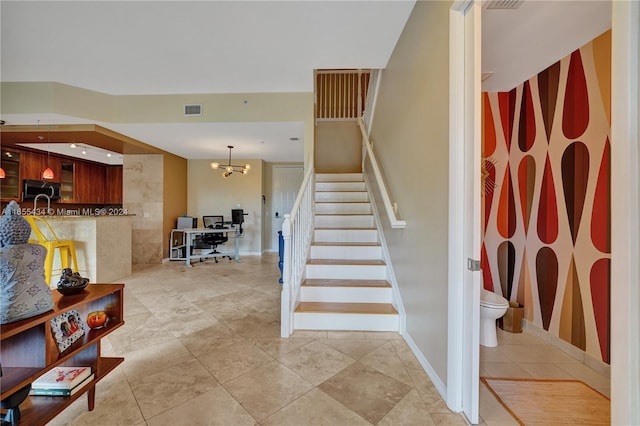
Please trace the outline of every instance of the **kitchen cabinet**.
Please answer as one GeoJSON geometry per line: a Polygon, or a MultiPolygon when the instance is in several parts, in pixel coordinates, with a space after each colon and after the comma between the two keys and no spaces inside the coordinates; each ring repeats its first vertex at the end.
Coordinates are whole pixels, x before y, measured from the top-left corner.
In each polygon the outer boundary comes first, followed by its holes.
{"type": "Polygon", "coordinates": [[[0,199],[5,200],[17,200],[21,195],[20,164],[20,153],[12,150],[6,150],[4,149],[0,151],[0,165],[5,172],[5,178],[0,180],[0,199]]]}
{"type": "Polygon", "coordinates": [[[106,169],[103,165],[92,163],[79,161],[74,163],[74,181],[75,203],[98,204],[105,203],[105,193],[106,169]]]}
{"type": "Polygon", "coordinates": [[[63,296],[56,290],[52,290],[54,306],[52,311],[24,320],[2,325],[0,331],[1,344],[2,374],[0,378],[2,400],[12,395],[48,371],[57,366],[90,366],[94,375],[93,379],[72,396],[30,396],[20,405],[21,415],[18,425],[45,425],[74,401],[86,393],[89,412],[93,410],[95,402],[95,385],[125,360],[120,357],[102,357],[101,352],[101,339],[124,324],[123,307],[124,284],[91,284],[82,292],[75,295],[63,296]],[[104,311],[108,319],[103,328],[91,329],[85,325],[85,335],[62,352],[59,351],[51,326],[51,319],[74,309],[78,310],[81,318],[86,319],[89,313],[96,311],[104,311]]]}
{"type": "Polygon", "coordinates": [[[122,204],[123,184],[123,170],[122,166],[107,166],[106,168],[105,203],[112,204],[122,204]]]}
{"type": "Polygon", "coordinates": [[[60,182],[61,170],[61,160],[59,157],[29,151],[22,151],[20,157],[20,169],[21,183],[23,179],[43,180],[42,173],[47,167],[51,168],[54,174],[54,178],[50,181],[60,182]]]}

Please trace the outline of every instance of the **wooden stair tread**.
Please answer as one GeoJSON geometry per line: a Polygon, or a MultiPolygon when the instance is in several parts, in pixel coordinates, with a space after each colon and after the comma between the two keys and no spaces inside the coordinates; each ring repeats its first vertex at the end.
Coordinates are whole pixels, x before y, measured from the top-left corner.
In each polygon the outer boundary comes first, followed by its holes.
{"type": "Polygon", "coordinates": [[[294,312],[301,313],[336,313],[359,314],[381,314],[396,315],[397,311],[392,304],[384,303],[347,303],[325,302],[300,302],[294,312]]]}
{"type": "Polygon", "coordinates": [[[349,227],[345,228],[345,227],[336,228],[318,227],[313,228],[316,230],[333,230],[331,231],[340,230],[344,231],[357,230],[362,230],[374,231],[378,230],[374,227],[349,227]]]}
{"type": "Polygon", "coordinates": [[[370,204],[370,201],[355,200],[351,201],[335,200],[326,201],[328,200],[318,200],[314,202],[317,204],[325,203],[334,204],[370,204]]]}
{"type": "Polygon", "coordinates": [[[389,282],[385,280],[374,280],[352,279],[306,279],[302,284],[302,286],[313,287],[364,287],[387,288],[392,288],[389,282]]]}
{"type": "Polygon", "coordinates": [[[371,213],[315,213],[315,216],[373,216],[373,214],[371,213]]]}
{"type": "Polygon", "coordinates": [[[385,265],[384,261],[377,259],[309,259],[307,263],[309,265],[372,265],[376,266],[381,265],[385,265]]]}
{"type": "Polygon", "coordinates": [[[375,247],[380,246],[380,243],[376,242],[314,242],[310,245],[315,246],[323,246],[354,247],[365,246],[370,247],[374,246],[375,247]]]}

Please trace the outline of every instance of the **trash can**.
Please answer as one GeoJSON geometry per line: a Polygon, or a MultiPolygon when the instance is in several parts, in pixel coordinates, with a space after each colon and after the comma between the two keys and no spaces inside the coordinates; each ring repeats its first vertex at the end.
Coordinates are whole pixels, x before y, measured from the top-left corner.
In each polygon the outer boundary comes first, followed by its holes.
{"type": "Polygon", "coordinates": [[[281,275],[278,282],[281,284],[283,283],[283,268],[284,246],[284,239],[282,235],[282,231],[278,231],[279,241],[279,261],[278,265],[281,275]]]}
{"type": "Polygon", "coordinates": [[[524,318],[524,308],[522,304],[517,304],[517,306],[510,305],[502,319],[502,328],[503,330],[515,333],[522,333],[522,322],[524,318]]]}

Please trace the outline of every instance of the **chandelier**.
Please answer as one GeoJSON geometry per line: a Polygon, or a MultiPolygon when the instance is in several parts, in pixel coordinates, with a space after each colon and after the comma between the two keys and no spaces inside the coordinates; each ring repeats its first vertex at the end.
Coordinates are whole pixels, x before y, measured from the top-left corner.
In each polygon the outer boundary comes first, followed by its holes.
{"type": "Polygon", "coordinates": [[[211,169],[217,169],[221,168],[224,170],[223,175],[224,178],[228,178],[233,172],[238,172],[242,174],[247,174],[250,168],[250,164],[246,164],[242,166],[236,165],[231,164],[231,151],[234,147],[230,145],[226,147],[229,148],[229,159],[227,165],[221,165],[217,162],[211,162],[211,169]]]}

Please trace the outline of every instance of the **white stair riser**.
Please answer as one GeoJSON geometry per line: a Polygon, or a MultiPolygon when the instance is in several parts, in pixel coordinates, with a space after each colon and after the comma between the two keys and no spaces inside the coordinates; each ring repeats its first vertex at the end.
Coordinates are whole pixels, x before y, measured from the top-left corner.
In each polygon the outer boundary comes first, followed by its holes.
{"type": "Polygon", "coordinates": [[[331,173],[327,174],[317,173],[316,176],[316,182],[339,181],[362,181],[363,177],[362,173],[331,173]]]}
{"type": "Polygon", "coordinates": [[[386,269],[386,265],[316,265],[306,264],[306,273],[305,275],[307,279],[360,279],[364,280],[371,279],[375,279],[382,280],[387,279],[386,269]]]}
{"type": "Polygon", "coordinates": [[[302,286],[300,290],[301,301],[306,302],[326,302],[349,303],[392,303],[392,291],[390,287],[340,287],[318,286],[302,286]]]}
{"type": "Polygon", "coordinates": [[[315,209],[316,213],[323,214],[372,214],[371,206],[369,202],[360,202],[352,203],[344,202],[340,203],[324,202],[320,202],[315,204],[315,209]]]}
{"type": "Polygon", "coordinates": [[[366,331],[398,331],[398,314],[351,314],[329,313],[294,313],[294,320],[295,328],[302,330],[343,330],[366,331]]]}
{"type": "Polygon", "coordinates": [[[315,201],[320,201],[318,202],[326,201],[337,202],[335,201],[348,202],[368,201],[368,193],[364,191],[356,191],[334,192],[315,192],[315,201]]]}
{"type": "Polygon", "coordinates": [[[319,242],[334,242],[338,243],[343,242],[378,242],[378,234],[377,229],[354,229],[348,230],[326,229],[316,229],[314,232],[314,241],[319,242]]]}
{"type": "Polygon", "coordinates": [[[366,189],[364,182],[316,182],[316,191],[365,191],[366,189]]]}
{"type": "Polygon", "coordinates": [[[312,245],[310,249],[310,258],[315,259],[347,259],[351,260],[356,259],[382,259],[382,250],[381,246],[322,246],[312,245]]]}
{"type": "Polygon", "coordinates": [[[315,226],[321,228],[370,228],[374,227],[374,219],[373,215],[315,215],[315,226]]]}

